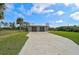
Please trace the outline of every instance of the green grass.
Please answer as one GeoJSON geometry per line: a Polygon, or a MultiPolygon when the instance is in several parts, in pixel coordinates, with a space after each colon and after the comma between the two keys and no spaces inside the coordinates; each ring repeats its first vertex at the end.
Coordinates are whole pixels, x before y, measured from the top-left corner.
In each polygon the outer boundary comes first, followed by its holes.
{"type": "Polygon", "coordinates": [[[16,33],[16,31],[7,31],[3,30],[5,31],[0,31],[0,36],[3,36],[4,35],[16,33]]]}
{"type": "Polygon", "coordinates": [[[26,34],[28,33],[26,32],[15,32],[9,31],[7,32],[4,31],[0,32],[0,54],[3,55],[14,55],[18,54],[23,46],[27,39],[26,34]],[[1,36],[1,33],[4,33],[4,35],[2,34],[1,36]]]}
{"type": "Polygon", "coordinates": [[[51,33],[59,35],[70,39],[79,45],[79,32],[71,32],[59,31],[48,31],[51,33]]]}

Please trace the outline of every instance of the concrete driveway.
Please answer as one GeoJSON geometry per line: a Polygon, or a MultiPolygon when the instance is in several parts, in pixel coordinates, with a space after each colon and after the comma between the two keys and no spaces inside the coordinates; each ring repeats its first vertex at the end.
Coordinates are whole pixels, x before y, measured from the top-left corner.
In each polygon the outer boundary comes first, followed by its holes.
{"type": "Polygon", "coordinates": [[[69,39],[56,35],[45,32],[31,32],[28,34],[29,38],[27,41],[19,54],[22,55],[78,55],[79,53],[79,46],[69,39]]]}

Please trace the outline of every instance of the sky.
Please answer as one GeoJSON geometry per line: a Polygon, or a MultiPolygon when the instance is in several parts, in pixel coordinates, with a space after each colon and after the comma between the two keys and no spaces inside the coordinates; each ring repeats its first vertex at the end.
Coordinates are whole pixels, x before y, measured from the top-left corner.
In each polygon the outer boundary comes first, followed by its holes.
{"type": "Polygon", "coordinates": [[[44,3],[7,3],[5,4],[6,6],[6,10],[4,12],[4,21],[7,22],[16,22],[16,19],[20,17],[21,17],[25,20],[24,21],[34,24],[44,24],[49,23],[49,26],[53,27],[60,26],[75,25],[79,25],[79,4],[77,3],[48,3],[50,4],[44,3]]]}

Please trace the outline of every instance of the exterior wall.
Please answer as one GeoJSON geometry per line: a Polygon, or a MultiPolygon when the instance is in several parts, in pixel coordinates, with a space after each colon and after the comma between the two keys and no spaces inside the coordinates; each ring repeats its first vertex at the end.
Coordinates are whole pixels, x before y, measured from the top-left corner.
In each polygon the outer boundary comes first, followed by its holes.
{"type": "Polygon", "coordinates": [[[40,30],[40,27],[37,26],[37,32],[41,31],[40,30]]]}
{"type": "Polygon", "coordinates": [[[48,26],[46,26],[45,29],[45,31],[48,31],[48,26]]]}
{"type": "Polygon", "coordinates": [[[32,31],[32,27],[28,26],[28,31],[31,32],[32,31]]]}
{"type": "MultiPolygon", "coordinates": [[[[43,27],[43,26],[36,26],[37,28],[36,27],[36,32],[41,32],[40,29],[40,27],[43,27]]],[[[34,26],[28,26],[28,31],[31,32],[32,32],[32,27],[34,26]]],[[[44,28],[44,32],[48,31],[48,26],[44,26],[44,28]]]]}

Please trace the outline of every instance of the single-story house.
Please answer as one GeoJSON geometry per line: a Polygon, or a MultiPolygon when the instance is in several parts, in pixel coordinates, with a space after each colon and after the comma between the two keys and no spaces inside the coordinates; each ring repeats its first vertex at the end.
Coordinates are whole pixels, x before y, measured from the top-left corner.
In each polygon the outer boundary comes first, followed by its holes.
{"type": "Polygon", "coordinates": [[[28,31],[31,32],[44,32],[48,31],[49,26],[45,25],[29,25],[28,27],[28,31]]]}

